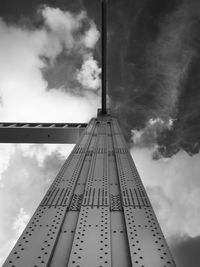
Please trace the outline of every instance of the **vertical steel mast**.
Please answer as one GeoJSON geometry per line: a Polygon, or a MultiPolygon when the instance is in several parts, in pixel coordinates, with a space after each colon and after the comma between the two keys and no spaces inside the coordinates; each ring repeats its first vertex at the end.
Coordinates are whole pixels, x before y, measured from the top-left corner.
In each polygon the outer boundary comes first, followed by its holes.
{"type": "Polygon", "coordinates": [[[107,112],[106,93],[107,95],[107,1],[105,0],[101,0],[101,10],[102,8],[101,17],[101,32],[102,50],[102,113],[104,116],[107,112]]]}
{"type": "Polygon", "coordinates": [[[92,118],[69,156],[56,177],[4,264],[3,267],[110,267],[176,267],[144,187],[130,153],[117,120],[107,113],[106,106],[106,0],[102,0],[102,7],[102,110],[96,118],[92,118]]]}

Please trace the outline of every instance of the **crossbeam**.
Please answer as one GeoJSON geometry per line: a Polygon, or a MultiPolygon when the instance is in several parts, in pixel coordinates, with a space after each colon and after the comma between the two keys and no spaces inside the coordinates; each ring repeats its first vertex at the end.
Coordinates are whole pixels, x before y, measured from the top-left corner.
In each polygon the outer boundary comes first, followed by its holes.
{"type": "Polygon", "coordinates": [[[55,143],[62,144],[75,144],[80,137],[87,125],[86,123],[0,123],[0,143],[55,143]]]}

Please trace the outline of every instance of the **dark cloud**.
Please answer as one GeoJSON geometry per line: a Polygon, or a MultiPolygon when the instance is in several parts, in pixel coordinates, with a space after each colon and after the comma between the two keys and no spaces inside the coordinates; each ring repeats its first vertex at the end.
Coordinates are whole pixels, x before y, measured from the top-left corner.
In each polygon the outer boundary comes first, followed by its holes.
{"type": "Polygon", "coordinates": [[[177,152],[181,148],[192,154],[199,151],[199,120],[200,116],[199,101],[199,94],[198,90],[199,86],[198,78],[199,72],[199,34],[200,30],[199,19],[199,3],[196,1],[154,1],[109,1],[109,46],[108,50],[109,72],[109,94],[111,101],[111,106],[119,118],[128,139],[131,134],[130,130],[135,129],[139,130],[144,129],[151,118],[161,118],[167,124],[170,118],[174,119],[174,126],[170,130],[162,125],[162,131],[154,131],[152,136],[148,136],[148,140],[155,141],[155,132],[157,135],[156,141],[160,146],[160,152],[165,156],[170,156],[177,152]]]}
{"type": "Polygon", "coordinates": [[[160,143],[165,142],[165,147],[171,147],[171,153],[178,148],[182,148],[190,154],[198,153],[200,148],[200,103],[199,84],[200,62],[198,56],[191,64],[188,73],[188,77],[181,94],[179,99],[177,119],[175,123],[174,131],[165,133],[161,136],[159,141],[160,143]]]}
{"type": "Polygon", "coordinates": [[[200,265],[200,256],[199,252],[200,244],[200,236],[192,238],[188,237],[181,238],[179,237],[175,238],[172,245],[171,246],[171,250],[173,254],[174,258],[176,262],[177,267],[199,267],[200,265]]]}
{"type": "Polygon", "coordinates": [[[61,0],[28,0],[30,1],[22,0],[14,0],[16,1],[8,0],[1,0],[0,7],[1,5],[0,12],[0,16],[4,18],[7,21],[19,22],[21,18],[30,18],[31,22],[35,22],[36,16],[35,18],[35,13],[37,13],[38,7],[38,6],[43,5],[47,5],[53,7],[58,7],[62,9],[63,10],[70,10],[75,12],[79,11],[82,6],[82,1],[80,0],[67,0],[69,1],[61,0]]]}
{"type": "Polygon", "coordinates": [[[82,59],[80,55],[77,52],[70,55],[66,55],[63,51],[55,60],[53,65],[49,64],[48,67],[43,70],[43,73],[44,77],[48,82],[49,89],[50,88],[60,88],[58,87],[72,88],[77,87],[77,81],[75,81],[74,76],[75,72],[76,72],[78,67],[80,68],[82,63],[82,59]]]}
{"type": "Polygon", "coordinates": [[[130,129],[144,127],[146,121],[152,117],[156,117],[159,108],[162,104],[160,101],[160,82],[156,76],[153,80],[149,73],[150,63],[148,56],[149,47],[155,42],[160,34],[160,19],[171,11],[172,7],[176,6],[174,1],[161,1],[135,1],[134,4],[130,1],[125,1],[121,2],[121,6],[113,5],[109,2],[111,7],[110,13],[116,15],[112,17],[110,33],[109,68],[109,91],[111,98],[112,107],[121,119],[122,126],[126,129],[128,134],[130,129]],[[113,45],[115,50],[113,51],[113,45]]]}

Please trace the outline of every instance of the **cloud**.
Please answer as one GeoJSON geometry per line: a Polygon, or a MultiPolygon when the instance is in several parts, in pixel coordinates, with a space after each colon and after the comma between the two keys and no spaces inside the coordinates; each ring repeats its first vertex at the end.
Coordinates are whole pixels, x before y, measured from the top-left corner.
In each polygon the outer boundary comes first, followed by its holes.
{"type": "Polygon", "coordinates": [[[98,66],[98,64],[96,60],[91,56],[87,56],[80,70],[80,71],[77,72],[77,79],[82,86],[87,89],[96,90],[100,88],[101,82],[99,75],[101,73],[101,69],[98,66]]]}
{"type": "Polygon", "coordinates": [[[198,153],[200,147],[199,142],[199,97],[199,81],[198,77],[200,66],[199,56],[200,52],[199,47],[199,34],[200,30],[199,21],[199,2],[195,0],[189,1],[170,0],[161,2],[157,0],[143,1],[135,3],[123,2],[119,0],[117,1],[112,1],[112,6],[108,11],[112,13],[112,17],[109,21],[108,56],[108,74],[109,92],[111,107],[115,112],[120,120],[121,125],[125,133],[127,140],[131,140],[131,130],[146,132],[149,120],[159,118],[165,121],[174,120],[173,129],[163,128],[162,124],[157,124],[151,127],[151,134],[146,134],[142,134],[143,142],[148,144],[157,142],[158,147],[163,148],[158,152],[166,157],[173,155],[182,149],[191,154],[198,153]],[[154,133],[157,135],[156,141],[154,133]]]}
{"type": "MultiPolygon", "coordinates": [[[[45,77],[52,82],[52,74],[54,79],[53,84],[60,83],[63,90],[77,93],[79,86],[79,91],[84,91],[83,88],[88,89],[94,89],[96,90],[100,88],[100,80],[99,76],[100,72],[97,61],[94,59],[93,52],[100,35],[99,31],[98,31],[94,22],[88,18],[86,12],[82,11],[75,15],[69,12],[64,12],[57,8],[46,7],[45,9],[42,9],[42,14],[45,20],[45,26],[49,29],[48,34],[51,39],[52,47],[52,51],[50,46],[50,53],[53,51],[57,57],[53,62],[50,66],[50,76],[48,73],[48,68],[45,69],[45,77]],[[71,86],[71,90],[64,87],[71,86]],[[84,87],[80,89],[80,83],[84,87]],[[54,48],[57,47],[58,51],[54,48]],[[58,56],[59,53],[62,56],[58,56]],[[58,67],[60,71],[57,71],[58,67]]],[[[49,57],[48,51],[46,55],[49,57]]]]}
{"type": "MultiPolygon", "coordinates": [[[[92,28],[91,28],[83,34],[81,32],[83,29],[83,24],[87,19],[86,12],[83,11],[77,14],[74,14],[68,11],[63,11],[58,8],[53,8],[46,6],[40,11],[44,19],[44,24],[47,28],[47,33],[50,37],[50,41],[54,44],[52,47],[51,53],[59,54],[64,47],[68,52],[71,50],[77,50],[76,52],[87,47],[93,48],[96,43],[98,39],[98,31],[92,24],[92,28]],[[87,37],[91,30],[91,39],[94,38],[93,42],[87,42],[87,37]],[[59,48],[56,51],[55,47],[59,48]]],[[[47,56],[49,56],[48,51],[47,49],[47,56]]]]}
{"type": "Polygon", "coordinates": [[[23,208],[20,208],[19,214],[17,216],[14,222],[13,223],[13,228],[16,232],[18,238],[22,233],[22,232],[30,219],[30,215],[25,212],[23,208]]]}
{"type": "Polygon", "coordinates": [[[164,120],[161,118],[152,118],[148,120],[145,127],[140,130],[131,130],[132,136],[131,140],[132,138],[133,144],[134,146],[143,147],[153,147],[157,149],[158,138],[161,133],[167,130],[172,130],[173,128],[173,120],[169,119],[170,120],[164,120]]]}
{"type": "MultiPolygon", "coordinates": [[[[12,144],[0,144],[0,152],[1,150],[0,157],[0,181],[1,179],[1,174],[7,169],[9,162],[10,158],[13,154],[15,150],[12,144]]],[[[0,186],[2,186],[1,184],[0,182],[0,186]]]]}
{"type": "Polygon", "coordinates": [[[48,68],[53,66],[54,62],[60,54],[64,53],[68,57],[78,53],[80,62],[74,62],[74,73],[78,72],[87,54],[91,55],[95,45],[95,40],[97,41],[98,32],[94,30],[93,23],[90,29],[89,19],[84,11],[75,15],[69,12],[64,12],[59,9],[44,7],[41,12],[45,23],[38,29],[29,29],[7,24],[0,19],[0,32],[1,36],[0,53],[1,58],[0,67],[0,86],[1,104],[0,108],[2,121],[62,121],[75,122],[88,121],[96,112],[99,102],[99,98],[96,93],[85,91],[79,84],[79,89],[83,94],[76,94],[78,81],[76,75],[70,76],[76,85],[71,84],[66,89],[65,84],[59,88],[48,88],[48,84],[43,75],[43,70],[48,71],[48,68]],[[85,41],[88,35],[88,31],[92,31],[93,41],[88,49],[88,42],[85,41]],[[85,21],[88,22],[88,27],[84,28],[85,21]]]}
{"type": "Polygon", "coordinates": [[[168,14],[163,18],[161,18],[161,22],[160,33],[155,41],[148,45],[147,54],[147,59],[148,64],[147,73],[147,77],[152,84],[156,88],[154,89],[159,96],[159,109],[156,111],[164,115],[171,115],[176,116],[176,110],[180,94],[183,89],[184,82],[187,79],[189,67],[193,59],[197,56],[197,52],[190,42],[194,42],[194,26],[192,22],[193,18],[189,13],[184,3],[179,8],[168,14]]]}
{"type": "Polygon", "coordinates": [[[195,237],[200,235],[199,223],[200,217],[200,182],[199,178],[200,168],[199,164],[200,154],[197,154],[192,157],[182,150],[172,157],[167,159],[163,158],[156,161],[151,158],[152,150],[143,148],[144,149],[134,148],[131,152],[143,182],[145,186],[158,218],[164,232],[169,241],[174,236],[184,237],[183,236],[195,237]]]}
{"type": "Polygon", "coordinates": [[[90,21],[90,27],[86,32],[83,38],[83,41],[82,41],[84,45],[88,48],[93,48],[96,44],[100,36],[100,34],[94,22],[92,21],[90,21]]]}
{"type": "Polygon", "coordinates": [[[66,154],[68,155],[71,150],[73,149],[74,145],[75,144],[16,144],[18,145],[15,144],[13,148],[13,149],[15,153],[17,149],[18,150],[26,157],[32,158],[36,159],[39,167],[41,167],[44,165],[46,158],[56,152],[57,153],[59,157],[65,158],[66,154]]]}

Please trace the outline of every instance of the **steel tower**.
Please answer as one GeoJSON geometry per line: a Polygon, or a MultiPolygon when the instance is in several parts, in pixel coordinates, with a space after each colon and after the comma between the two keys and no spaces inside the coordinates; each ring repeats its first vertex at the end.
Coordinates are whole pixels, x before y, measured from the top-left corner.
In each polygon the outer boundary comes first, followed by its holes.
{"type": "Polygon", "coordinates": [[[60,124],[0,124],[2,135],[0,135],[1,142],[20,142],[24,140],[28,142],[57,142],[62,143],[72,142],[81,135],[76,145],[59,172],[24,231],[5,262],[3,267],[96,267],[175,267],[175,265],[143,185],[131,156],[116,118],[112,117],[106,105],[106,2],[102,1],[102,99],[102,109],[98,111],[98,117],[92,119],[87,126],[83,124],[76,125],[60,124]]]}

